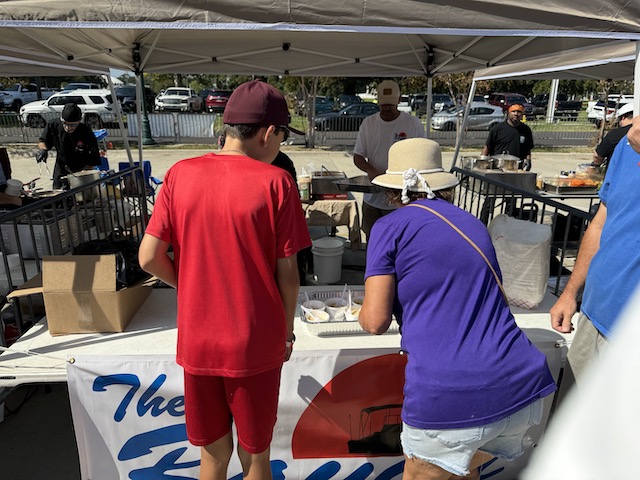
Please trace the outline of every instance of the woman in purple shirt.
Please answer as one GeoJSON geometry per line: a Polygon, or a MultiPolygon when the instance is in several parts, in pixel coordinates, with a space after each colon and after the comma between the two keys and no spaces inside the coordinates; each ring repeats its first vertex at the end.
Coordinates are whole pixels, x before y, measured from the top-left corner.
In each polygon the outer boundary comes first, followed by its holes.
{"type": "Polygon", "coordinates": [[[451,203],[458,178],[443,170],[439,144],[427,139],[417,138],[396,142],[389,151],[389,166],[386,173],[375,178],[372,183],[389,189],[389,197],[396,205],[420,208],[400,208],[375,222],[369,240],[365,278],[365,301],[359,317],[360,325],[370,333],[381,334],[390,326],[392,312],[401,324],[402,348],[409,356],[405,374],[402,445],[406,461],[403,479],[426,479],[475,478],[477,467],[494,456],[512,460],[523,454],[522,438],[529,427],[542,421],[542,398],[557,390],[544,356],[517,326],[502,292],[499,266],[487,229],[478,219],[451,203]]]}

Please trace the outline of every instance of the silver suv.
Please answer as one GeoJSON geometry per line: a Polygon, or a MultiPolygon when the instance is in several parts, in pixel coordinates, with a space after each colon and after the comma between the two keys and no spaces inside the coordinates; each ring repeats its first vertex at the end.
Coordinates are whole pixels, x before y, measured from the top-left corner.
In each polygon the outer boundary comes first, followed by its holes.
{"type": "Polygon", "coordinates": [[[94,130],[103,127],[104,123],[115,122],[116,118],[113,108],[111,92],[105,89],[101,90],[91,89],[87,90],[79,89],[57,93],[45,100],[40,100],[26,104],[20,108],[19,115],[22,123],[27,126],[35,128],[43,128],[47,122],[54,118],[59,118],[66,103],[77,103],[84,115],[84,123],[94,130]]]}

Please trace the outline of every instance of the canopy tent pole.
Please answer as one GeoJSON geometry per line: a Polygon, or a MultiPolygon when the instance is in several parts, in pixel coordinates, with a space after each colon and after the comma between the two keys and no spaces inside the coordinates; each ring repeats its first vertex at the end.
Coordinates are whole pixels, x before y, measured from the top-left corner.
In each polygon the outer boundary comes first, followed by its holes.
{"type": "Polygon", "coordinates": [[[462,124],[458,133],[456,140],[456,144],[453,159],[449,170],[452,170],[456,166],[459,153],[464,140],[466,129],[467,122],[470,110],[471,104],[475,94],[476,86],[476,81],[475,78],[472,82],[466,104],[465,106],[462,124]]]}
{"type": "Polygon", "coordinates": [[[559,79],[551,79],[551,85],[548,102],[547,110],[546,123],[553,123],[555,115],[555,107],[557,98],[559,82],[559,79]]]}
{"type": "Polygon", "coordinates": [[[127,131],[124,125],[122,117],[122,111],[118,100],[116,95],[114,86],[110,74],[107,79],[109,84],[110,89],[113,102],[112,104],[116,113],[116,116],[120,130],[123,134],[122,135],[124,146],[126,150],[130,165],[133,166],[133,161],[129,143],[127,131]]]}
{"type": "Polygon", "coordinates": [[[427,80],[427,88],[426,111],[426,138],[430,138],[430,125],[432,114],[432,95],[433,79],[430,75],[427,80]]]}
{"type": "Polygon", "coordinates": [[[634,116],[640,115],[640,42],[636,42],[636,57],[634,67],[634,116]]]}

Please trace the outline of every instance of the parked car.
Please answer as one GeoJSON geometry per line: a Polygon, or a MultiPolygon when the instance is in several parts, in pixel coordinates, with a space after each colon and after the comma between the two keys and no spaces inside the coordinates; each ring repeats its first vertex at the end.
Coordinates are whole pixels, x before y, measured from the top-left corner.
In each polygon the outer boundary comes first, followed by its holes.
{"type": "MultiPolygon", "coordinates": [[[[605,118],[605,101],[600,100],[596,102],[589,102],[587,110],[587,117],[588,121],[595,124],[599,128],[603,119],[605,118]]],[[[616,117],[616,113],[620,108],[620,107],[633,100],[633,98],[629,99],[627,98],[623,98],[619,101],[611,100],[611,99],[606,102],[607,105],[606,110],[606,121],[609,122],[616,117]]]]}
{"type": "MultiPolygon", "coordinates": [[[[455,106],[455,104],[453,100],[449,94],[432,94],[432,113],[438,112],[455,106]]],[[[426,115],[427,96],[424,96],[423,100],[416,103],[415,111],[417,116],[426,115]]]]}
{"type": "MultiPolygon", "coordinates": [[[[328,113],[333,111],[333,106],[334,102],[333,98],[325,96],[315,96],[315,113],[316,115],[324,113],[328,113]]],[[[304,101],[300,101],[297,106],[297,113],[300,115],[306,115],[306,105],[304,101]]]]}
{"type": "Polygon", "coordinates": [[[409,113],[411,113],[410,99],[408,95],[401,95],[400,100],[397,107],[399,111],[409,113]]]}
{"type": "MultiPolygon", "coordinates": [[[[488,130],[495,125],[504,121],[505,115],[501,107],[488,104],[484,102],[474,102],[471,103],[467,123],[467,130],[488,130]]],[[[464,113],[464,106],[457,106],[435,113],[431,119],[431,127],[435,130],[453,131],[457,129],[457,122],[459,117],[461,119],[464,113]]]]}
{"type": "MultiPolygon", "coordinates": [[[[558,93],[556,98],[555,107],[555,116],[566,116],[576,118],[582,108],[582,101],[572,101],[568,99],[568,95],[563,93],[558,93]]],[[[549,93],[534,95],[532,102],[535,107],[534,115],[546,115],[549,101],[549,93]]]]}
{"type": "Polygon", "coordinates": [[[47,99],[56,92],[45,88],[40,88],[40,93],[38,93],[38,88],[36,84],[27,84],[25,85],[17,83],[7,87],[2,87],[0,90],[0,109],[10,109],[14,111],[19,112],[21,106],[37,100],[47,99]]]}
{"type": "Polygon", "coordinates": [[[110,90],[81,90],[75,90],[58,92],[47,99],[32,102],[20,108],[19,115],[23,124],[35,128],[43,128],[47,122],[54,118],[59,118],[65,104],[72,102],[79,106],[84,116],[84,123],[94,129],[102,128],[103,124],[117,121],[113,108],[113,102],[110,90]]]}
{"type": "Polygon", "coordinates": [[[370,115],[377,113],[380,110],[377,104],[366,102],[353,104],[346,107],[337,112],[323,114],[316,116],[315,123],[316,130],[333,131],[357,131],[365,118],[370,115]]]}
{"type": "Polygon", "coordinates": [[[86,89],[98,90],[104,88],[99,85],[95,83],[85,82],[71,82],[64,86],[62,90],[65,91],[70,91],[79,89],[88,90],[86,89]]]}
{"type": "Polygon", "coordinates": [[[333,110],[338,111],[349,105],[358,103],[362,103],[362,99],[356,95],[340,94],[337,98],[333,105],[333,110]]]}
{"type": "MultiPolygon", "coordinates": [[[[125,113],[135,113],[136,111],[137,86],[132,84],[128,84],[115,87],[116,96],[121,105],[122,111],[125,113]]],[[[145,86],[144,91],[145,89],[144,99],[146,111],[149,112],[153,111],[155,95],[149,86],[145,86]]]]}
{"type": "Polygon", "coordinates": [[[488,103],[501,107],[505,113],[508,111],[509,107],[515,104],[521,104],[525,110],[525,116],[532,117],[535,115],[535,107],[532,103],[528,102],[526,97],[522,94],[510,93],[493,93],[489,95],[488,103]]]}
{"type": "Polygon", "coordinates": [[[192,89],[184,87],[170,87],[156,97],[155,102],[155,107],[158,112],[168,111],[189,112],[199,112],[203,111],[203,106],[202,99],[192,89]]]}
{"type": "Polygon", "coordinates": [[[210,92],[205,101],[206,103],[206,108],[208,112],[223,112],[225,108],[232,91],[220,90],[215,90],[210,92]]]}
{"type": "Polygon", "coordinates": [[[419,104],[426,101],[427,95],[425,94],[411,94],[410,97],[409,103],[412,110],[412,111],[416,111],[419,104]]]}

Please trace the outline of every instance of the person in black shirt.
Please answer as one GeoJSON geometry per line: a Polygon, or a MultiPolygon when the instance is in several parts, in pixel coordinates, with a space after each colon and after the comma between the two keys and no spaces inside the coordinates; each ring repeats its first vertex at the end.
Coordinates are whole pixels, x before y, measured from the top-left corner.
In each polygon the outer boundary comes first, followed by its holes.
{"type": "Polygon", "coordinates": [[[38,146],[40,150],[36,155],[36,162],[46,162],[48,157],[48,151],[55,148],[56,152],[56,162],[53,174],[53,189],[62,187],[61,177],[73,172],[73,173],[100,165],[100,159],[98,143],[91,128],[81,122],[82,118],[82,110],[74,103],[67,103],[63,108],[61,119],[55,119],[48,122],[40,136],[38,146]]]}
{"type": "Polygon", "coordinates": [[[593,157],[592,166],[599,166],[607,163],[613,154],[615,148],[619,142],[627,133],[631,127],[633,119],[633,101],[622,106],[618,112],[618,127],[610,131],[596,148],[593,157]]]}
{"type": "Polygon", "coordinates": [[[533,136],[530,128],[522,122],[524,114],[524,107],[519,104],[514,104],[509,107],[506,121],[495,125],[490,131],[485,145],[482,151],[482,155],[497,155],[505,153],[516,156],[520,159],[519,168],[527,171],[531,170],[531,151],[534,147],[533,136]]]}

